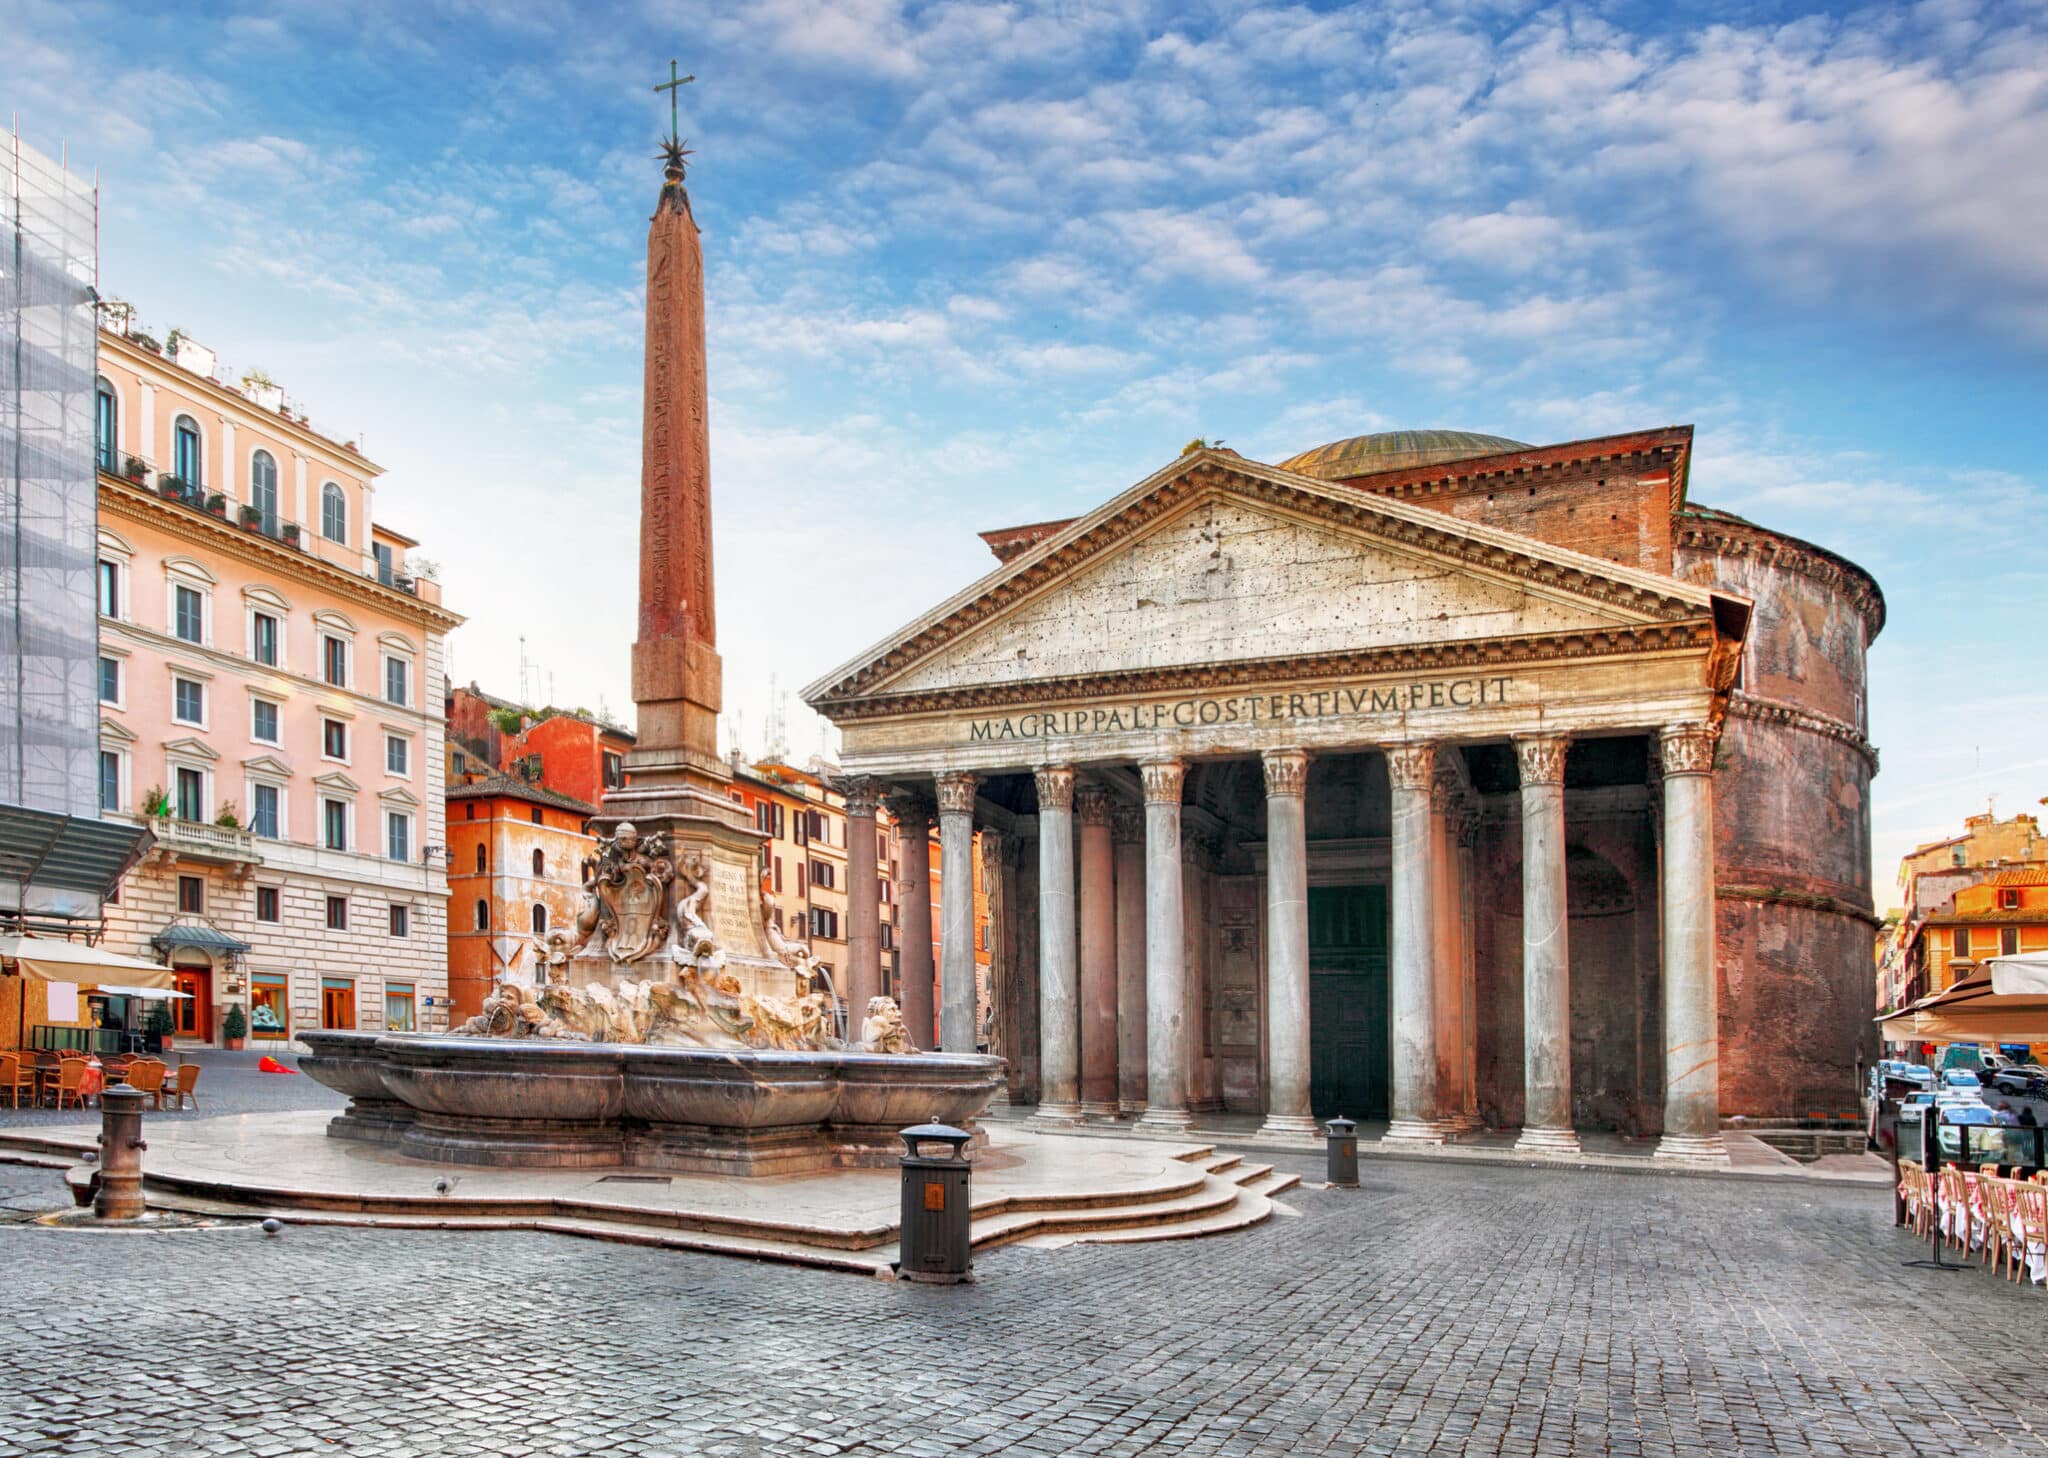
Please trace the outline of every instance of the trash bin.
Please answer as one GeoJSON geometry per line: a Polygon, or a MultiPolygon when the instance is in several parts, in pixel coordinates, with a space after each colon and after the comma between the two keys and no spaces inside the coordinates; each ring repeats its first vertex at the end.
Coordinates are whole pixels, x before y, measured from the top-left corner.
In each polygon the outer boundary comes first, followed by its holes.
{"type": "Polygon", "coordinates": [[[1329,1120],[1326,1126],[1327,1140],[1327,1181],[1331,1186],[1353,1188],[1358,1186],[1358,1149],[1355,1122],[1340,1116],[1329,1120]]]}
{"type": "Polygon", "coordinates": [[[899,1131],[908,1152],[901,1158],[902,1186],[898,1276],[920,1282],[944,1284],[971,1281],[970,1196],[971,1164],[966,1157],[966,1148],[973,1136],[966,1131],[935,1122],[899,1131]],[[945,1153],[935,1154],[923,1152],[928,1145],[944,1145],[945,1153]]]}

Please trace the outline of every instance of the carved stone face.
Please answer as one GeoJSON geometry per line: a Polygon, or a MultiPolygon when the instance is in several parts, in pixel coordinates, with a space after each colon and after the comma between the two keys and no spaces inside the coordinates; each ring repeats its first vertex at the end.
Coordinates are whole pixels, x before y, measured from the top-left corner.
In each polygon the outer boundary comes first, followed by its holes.
{"type": "Polygon", "coordinates": [[[620,824],[617,828],[614,839],[620,850],[629,854],[638,849],[640,835],[635,825],[629,821],[620,824]]]}

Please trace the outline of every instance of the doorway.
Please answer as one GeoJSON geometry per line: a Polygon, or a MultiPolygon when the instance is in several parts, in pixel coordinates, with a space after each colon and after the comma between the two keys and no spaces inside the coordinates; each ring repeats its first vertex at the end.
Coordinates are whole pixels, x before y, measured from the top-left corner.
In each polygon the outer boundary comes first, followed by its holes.
{"type": "Polygon", "coordinates": [[[1387,886],[1311,887],[1308,894],[1311,1046],[1311,1106],[1317,1118],[1342,1116],[1361,1121],[1387,1119],[1390,1105],[1391,1039],[1387,886]]]}
{"type": "Polygon", "coordinates": [[[326,1029],[354,1029],[356,1025],[355,1012],[355,992],[352,978],[324,978],[322,984],[321,1004],[322,1008],[322,1027],[326,1029]]]}
{"type": "Polygon", "coordinates": [[[212,974],[210,968],[179,966],[173,968],[174,991],[186,994],[185,998],[172,999],[174,1037],[191,1038],[201,1042],[211,1042],[213,1037],[212,974]]]}

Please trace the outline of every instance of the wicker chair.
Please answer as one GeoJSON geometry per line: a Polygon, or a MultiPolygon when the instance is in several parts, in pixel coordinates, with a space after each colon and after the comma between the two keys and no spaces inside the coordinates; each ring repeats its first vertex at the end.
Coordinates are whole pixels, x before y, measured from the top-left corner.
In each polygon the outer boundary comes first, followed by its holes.
{"type": "Polygon", "coordinates": [[[21,1096],[25,1091],[32,1107],[36,1103],[38,1079],[34,1065],[17,1052],[0,1053],[0,1094],[8,1097],[12,1106],[17,1108],[21,1107],[21,1096]]]}
{"type": "Polygon", "coordinates": [[[2019,1253],[2026,1265],[2028,1278],[2041,1285],[2048,1276],[2048,1189],[2038,1185],[2019,1186],[2016,1197],[2022,1224],[2022,1248],[2019,1253]]]}
{"type": "Polygon", "coordinates": [[[194,1108],[198,1108],[196,1086],[201,1069],[199,1064],[186,1062],[180,1065],[173,1077],[166,1080],[161,1088],[160,1098],[170,1098],[174,1109],[182,1111],[186,1098],[190,1099],[194,1108]]]}
{"type": "Polygon", "coordinates": [[[1979,1180],[1985,1206],[1986,1232],[1981,1251],[1982,1260],[1987,1269],[1997,1270],[2009,1263],[2012,1240],[2011,1222],[2012,1210],[2011,1183],[1988,1171],[1996,1167],[1986,1167],[1979,1180]]]}
{"type": "Polygon", "coordinates": [[[67,1100],[81,1108],[84,1104],[83,1088],[87,1065],[84,1058],[64,1058],[59,1062],[54,1088],[57,1109],[64,1109],[67,1100]]]}
{"type": "Polygon", "coordinates": [[[136,1060],[128,1066],[125,1081],[128,1086],[151,1096],[154,1108],[161,1110],[163,1103],[163,1085],[168,1072],[167,1065],[156,1059],[145,1058],[136,1060]]]}

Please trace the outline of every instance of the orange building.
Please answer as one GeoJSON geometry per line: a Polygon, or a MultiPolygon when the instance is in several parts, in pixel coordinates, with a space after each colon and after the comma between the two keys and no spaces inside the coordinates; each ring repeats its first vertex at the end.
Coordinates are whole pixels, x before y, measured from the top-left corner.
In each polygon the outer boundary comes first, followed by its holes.
{"type": "Polygon", "coordinates": [[[1951,907],[1927,917],[1923,924],[1931,990],[1942,990],[1981,968],[1988,957],[2048,951],[2048,866],[2031,866],[1992,871],[1981,883],[1956,891],[1951,907]]]}
{"type": "Polygon", "coordinates": [[[456,1022],[477,1013],[492,984],[501,977],[530,982],[535,970],[535,938],[573,920],[582,880],[582,865],[596,845],[583,827],[595,806],[513,776],[494,774],[448,785],[449,923],[447,966],[451,1016],[456,1022]]]}
{"type": "Polygon", "coordinates": [[[510,771],[516,767],[521,777],[564,795],[596,804],[606,792],[625,785],[624,756],[635,746],[634,734],[581,713],[540,710],[518,734],[506,738],[500,767],[510,771]]]}

